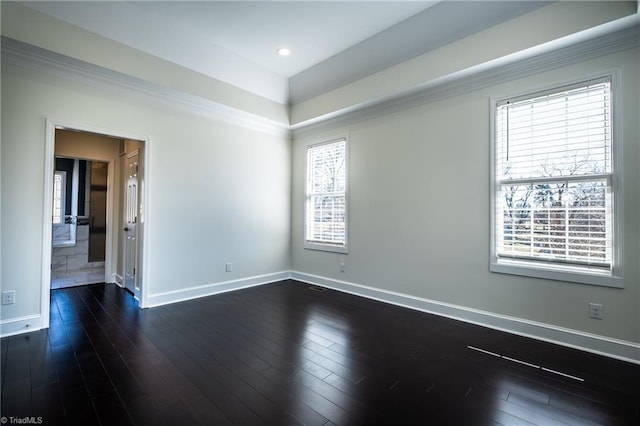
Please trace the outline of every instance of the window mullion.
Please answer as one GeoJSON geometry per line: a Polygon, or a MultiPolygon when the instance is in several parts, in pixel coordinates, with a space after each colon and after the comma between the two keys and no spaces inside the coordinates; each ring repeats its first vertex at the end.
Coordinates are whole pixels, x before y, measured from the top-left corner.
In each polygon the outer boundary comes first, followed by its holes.
{"type": "Polygon", "coordinates": [[[305,248],[334,251],[346,251],[346,139],[309,146],[307,153],[307,174],[306,197],[305,228],[305,248]]]}
{"type": "Polygon", "coordinates": [[[609,185],[612,178],[612,173],[606,173],[602,174],[583,175],[567,176],[563,176],[553,177],[553,176],[537,178],[502,179],[497,180],[497,185],[510,185],[514,186],[521,185],[530,184],[534,185],[544,183],[556,183],[569,181],[574,182],[604,180],[606,180],[609,185]]]}
{"type": "Polygon", "coordinates": [[[492,222],[495,226],[492,247],[492,263],[503,259],[534,268],[548,268],[565,271],[577,267],[581,273],[594,273],[590,268],[597,266],[600,275],[605,267],[612,274],[614,244],[613,221],[614,169],[611,163],[613,148],[611,106],[611,76],[496,102],[494,112],[495,123],[492,131],[494,147],[494,201],[492,222]]]}

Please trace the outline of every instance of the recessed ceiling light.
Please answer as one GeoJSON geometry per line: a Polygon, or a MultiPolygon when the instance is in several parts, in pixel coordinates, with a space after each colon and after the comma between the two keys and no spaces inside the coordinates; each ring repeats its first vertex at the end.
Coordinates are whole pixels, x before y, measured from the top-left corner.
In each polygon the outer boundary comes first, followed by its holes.
{"type": "Polygon", "coordinates": [[[277,53],[282,56],[289,56],[291,52],[290,51],[289,49],[285,47],[282,47],[277,49],[277,53]]]}

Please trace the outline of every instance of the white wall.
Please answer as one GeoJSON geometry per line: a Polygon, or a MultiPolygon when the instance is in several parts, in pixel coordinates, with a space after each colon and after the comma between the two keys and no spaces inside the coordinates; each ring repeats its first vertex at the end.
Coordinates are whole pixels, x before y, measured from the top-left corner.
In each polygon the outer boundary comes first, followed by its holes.
{"type": "Polygon", "coordinates": [[[290,176],[290,143],[289,136],[263,133],[172,108],[149,97],[103,83],[88,84],[50,72],[46,66],[25,68],[7,62],[3,56],[2,75],[2,274],[2,290],[16,290],[16,304],[2,307],[3,331],[11,331],[11,322],[26,317],[32,318],[32,327],[37,327],[40,304],[42,271],[45,141],[45,119],[103,130],[107,134],[138,136],[146,140],[148,201],[145,212],[147,237],[146,292],[149,297],[169,292],[158,303],[184,298],[184,288],[202,286],[200,294],[216,290],[215,284],[236,280],[240,281],[289,270],[290,176]],[[233,272],[225,272],[225,262],[233,262],[233,272]]]}
{"type": "Polygon", "coordinates": [[[393,111],[376,111],[372,117],[352,118],[346,125],[336,122],[294,133],[292,219],[292,269],[307,278],[352,291],[392,298],[398,293],[442,304],[450,304],[468,311],[480,310],[489,315],[504,316],[629,342],[640,342],[640,274],[638,258],[640,204],[638,100],[640,96],[639,52],[638,48],[596,59],[435,101],[428,98],[403,106],[393,105],[393,111]],[[617,289],[489,273],[489,146],[490,98],[508,95],[559,84],[613,69],[618,67],[622,80],[618,95],[622,108],[615,111],[621,124],[624,168],[624,289],[617,289]],[[346,134],[349,139],[349,242],[350,250],[348,256],[303,249],[303,217],[306,145],[334,138],[346,134]],[[605,320],[588,319],[588,302],[598,302],[604,305],[605,320]],[[339,262],[346,263],[346,272],[339,273],[339,262]],[[377,293],[358,285],[384,291],[377,293]]]}
{"type": "Polygon", "coordinates": [[[59,129],[56,131],[55,140],[55,155],[58,156],[110,162],[118,159],[120,152],[120,145],[123,140],[94,134],[59,129]]]}

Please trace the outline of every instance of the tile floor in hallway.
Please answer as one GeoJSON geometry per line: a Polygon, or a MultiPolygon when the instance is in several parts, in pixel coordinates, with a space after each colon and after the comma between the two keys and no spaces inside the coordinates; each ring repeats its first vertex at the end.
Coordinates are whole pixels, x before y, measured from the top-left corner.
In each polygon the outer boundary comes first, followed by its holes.
{"type": "Polygon", "coordinates": [[[99,267],[69,271],[52,272],[51,279],[51,288],[52,290],[89,284],[103,283],[105,280],[105,270],[103,265],[99,267]]]}

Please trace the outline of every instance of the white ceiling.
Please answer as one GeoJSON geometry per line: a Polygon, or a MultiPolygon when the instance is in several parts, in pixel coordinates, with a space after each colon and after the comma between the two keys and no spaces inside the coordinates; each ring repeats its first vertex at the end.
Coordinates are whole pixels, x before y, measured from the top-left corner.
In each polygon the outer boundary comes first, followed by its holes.
{"type": "Polygon", "coordinates": [[[544,5],[542,1],[476,1],[464,2],[444,1],[248,1],[118,1],[24,2],[28,7],[113,40],[234,85],[278,102],[301,101],[350,82],[544,5]],[[278,56],[276,49],[285,46],[293,52],[287,57],[278,56]]]}

